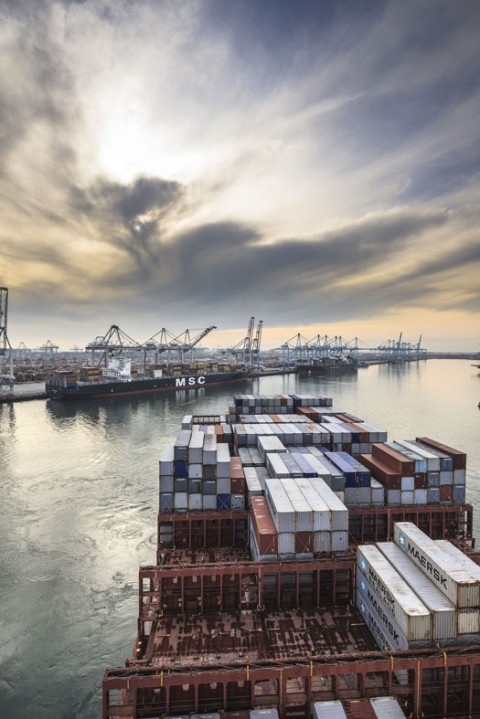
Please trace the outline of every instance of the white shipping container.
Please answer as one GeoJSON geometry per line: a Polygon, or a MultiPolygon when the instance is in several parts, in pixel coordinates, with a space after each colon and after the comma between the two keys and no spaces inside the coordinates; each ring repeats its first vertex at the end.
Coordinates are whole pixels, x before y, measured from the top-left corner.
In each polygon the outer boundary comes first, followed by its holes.
{"type": "MultiPolygon", "coordinates": [[[[464,566],[463,559],[461,564],[453,562],[450,549],[431,539],[415,525],[409,522],[396,522],[394,528],[394,540],[401,548],[458,608],[480,607],[480,567],[470,560],[471,565],[464,566]]],[[[460,560],[464,555],[458,550],[454,555],[460,560]]]]}
{"type": "Polygon", "coordinates": [[[295,553],[295,534],[292,532],[279,532],[277,536],[278,536],[278,551],[279,555],[289,555],[295,553]]]}
{"type": "Polygon", "coordinates": [[[376,697],[369,700],[376,718],[377,719],[405,719],[405,715],[398,701],[395,697],[376,697]]]}
{"type": "Polygon", "coordinates": [[[230,477],[230,452],[229,447],[227,443],[217,443],[217,477],[228,478],[230,477]]]}
{"type": "Polygon", "coordinates": [[[203,509],[206,510],[216,510],[217,504],[217,496],[216,494],[208,495],[204,495],[206,494],[202,495],[202,501],[203,509]]]}
{"type": "Polygon", "coordinates": [[[309,532],[313,530],[313,511],[311,506],[294,479],[288,478],[281,480],[281,482],[291,503],[295,513],[295,531],[302,532],[309,532]]]}
{"type": "Polygon", "coordinates": [[[357,588],[356,597],[356,605],[366,624],[380,649],[384,650],[388,648],[395,650],[404,650],[409,648],[409,644],[407,638],[398,630],[394,629],[391,623],[392,630],[391,633],[381,620],[378,614],[364,595],[357,588]]]}
{"type": "Polygon", "coordinates": [[[191,479],[201,479],[203,475],[203,465],[201,464],[188,464],[187,469],[188,478],[191,479]]]}
{"type": "Polygon", "coordinates": [[[197,493],[188,495],[188,507],[190,511],[197,511],[203,509],[202,494],[197,493]]]}
{"type": "Polygon", "coordinates": [[[211,434],[205,434],[203,449],[203,464],[211,465],[215,465],[217,462],[217,445],[216,436],[211,434]]]}
{"type": "Polygon", "coordinates": [[[331,553],[331,545],[332,533],[329,531],[319,531],[314,533],[314,539],[313,537],[314,545],[314,552],[319,553],[331,553]]]}
{"type": "Polygon", "coordinates": [[[357,574],[357,580],[361,589],[365,590],[363,579],[368,583],[383,603],[388,612],[409,641],[427,641],[432,639],[432,620],[431,613],[379,549],[372,545],[358,545],[357,550],[357,566],[359,570],[357,574]]]}
{"type": "Polygon", "coordinates": [[[330,510],[331,514],[331,530],[348,530],[348,510],[346,506],[330,487],[325,482],[322,478],[310,478],[311,483],[314,488],[330,510]]]}
{"type": "Polygon", "coordinates": [[[343,530],[338,531],[331,531],[331,551],[334,553],[345,553],[348,549],[348,532],[343,530]]]}
{"type": "Polygon", "coordinates": [[[257,446],[264,461],[267,453],[274,452],[281,453],[287,451],[285,446],[282,442],[279,437],[275,435],[276,436],[261,436],[258,438],[258,442],[257,446]]]}
{"type": "Polygon", "coordinates": [[[266,465],[269,471],[269,473],[272,477],[281,478],[288,478],[290,474],[285,464],[282,459],[280,454],[276,453],[266,454],[266,465]]]}
{"type": "Polygon", "coordinates": [[[205,436],[206,436],[204,432],[198,431],[193,431],[191,435],[190,441],[188,449],[188,462],[192,464],[201,464],[203,457],[203,449],[205,436]]]}
{"type": "Polygon", "coordinates": [[[341,702],[337,700],[333,701],[329,701],[315,702],[313,705],[313,719],[347,719],[347,715],[341,702]]]}
{"type": "Polygon", "coordinates": [[[217,477],[217,494],[230,494],[231,490],[231,482],[230,478],[221,477],[217,477]]]}
{"type": "Polygon", "coordinates": [[[406,554],[402,550],[399,546],[392,542],[381,542],[376,545],[412,589],[419,597],[432,614],[432,633],[433,639],[452,639],[456,637],[457,631],[457,613],[454,605],[406,554]]]}
{"type": "Polygon", "coordinates": [[[278,532],[295,532],[295,513],[292,505],[279,479],[266,479],[266,486],[265,495],[271,511],[274,522],[278,532]]]}
{"type": "Polygon", "coordinates": [[[174,510],[186,511],[188,507],[188,496],[187,492],[174,492],[174,510]]]}
{"type": "Polygon", "coordinates": [[[326,503],[325,502],[316,491],[309,478],[299,478],[296,481],[300,489],[307,500],[313,511],[313,531],[329,531],[331,524],[331,513],[326,503]]]}
{"type": "Polygon", "coordinates": [[[458,610],[458,634],[466,635],[479,634],[480,632],[480,609],[473,608],[475,609],[462,609],[458,610]]]}
{"type": "Polygon", "coordinates": [[[161,454],[160,458],[159,467],[160,475],[174,475],[174,445],[169,443],[164,449],[161,454]]]}

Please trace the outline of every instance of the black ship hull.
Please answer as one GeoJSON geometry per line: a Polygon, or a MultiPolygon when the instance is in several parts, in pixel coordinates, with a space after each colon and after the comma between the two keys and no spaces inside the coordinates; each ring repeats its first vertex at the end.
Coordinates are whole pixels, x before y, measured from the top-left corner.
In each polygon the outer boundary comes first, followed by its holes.
{"type": "Polygon", "coordinates": [[[55,400],[81,400],[117,396],[163,392],[172,392],[203,389],[207,387],[235,382],[246,379],[248,375],[244,372],[238,371],[234,372],[215,373],[192,376],[169,377],[140,379],[134,379],[127,381],[116,381],[92,383],[76,383],[70,386],[61,387],[52,382],[46,382],[46,392],[47,398],[55,400]]]}

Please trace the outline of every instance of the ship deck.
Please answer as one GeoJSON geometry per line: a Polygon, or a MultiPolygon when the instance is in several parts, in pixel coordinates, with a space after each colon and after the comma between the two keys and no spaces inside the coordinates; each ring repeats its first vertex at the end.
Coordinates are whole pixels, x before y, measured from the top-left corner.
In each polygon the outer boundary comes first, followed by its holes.
{"type": "Polygon", "coordinates": [[[157,620],[149,640],[144,659],[148,665],[162,670],[179,669],[204,669],[210,666],[229,665],[245,666],[246,659],[249,663],[303,660],[307,657],[325,657],[352,652],[376,651],[377,647],[373,638],[357,610],[351,604],[337,607],[327,607],[316,610],[301,610],[270,612],[249,611],[227,612],[208,614],[185,614],[164,616],[157,620]]]}

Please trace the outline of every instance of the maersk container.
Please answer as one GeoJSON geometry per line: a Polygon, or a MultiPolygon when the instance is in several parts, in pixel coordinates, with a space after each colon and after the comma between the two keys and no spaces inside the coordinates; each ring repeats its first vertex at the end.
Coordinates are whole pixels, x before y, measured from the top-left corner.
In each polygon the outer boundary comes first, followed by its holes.
{"type": "Polygon", "coordinates": [[[303,477],[313,477],[318,476],[318,472],[315,471],[312,465],[302,453],[296,452],[291,454],[291,456],[294,460],[300,469],[302,473],[303,477]]]}
{"type": "Polygon", "coordinates": [[[458,550],[459,558],[456,563],[452,558],[452,553],[424,534],[415,524],[408,522],[396,522],[394,528],[394,535],[395,541],[402,549],[458,608],[467,608],[480,607],[480,567],[470,560],[472,567],[466,568],[463,563],[458,563],[462,553],[458,550]]]}
{"type": "Polygon", "coordinates": [[[360,571],[357,580],[363,588],[362,580],[365,580],[379,597],[387,610],[409,641],[429,641],[432,637],[432,620],[431,613],[379,549],[372,545],[358,545],[357,550],[357,566],[360,571]]]}
{"type": "Polygon", "coordinates": [[[347,719],[347,715],[341,702],[337,700],[329,701],[315,702],[313,705],[313,719],[347,719]]]}
{"type": "Polygon", "coordinates": [[[362,598],[373,612],[376,619],[379,625],[392,644],[398,642],[399,637],[403,637],[408,644],[413,646],[413,643],[409,642],[407,637],[399,626],[395,619],[386,609],[381,598],[367,581],[363,578],[357,586],[357,593],[359,592],[362,598]]]}
{"type": "Polygon", "coordinates": [[[356,597],[356,605],[367,626],[380,649],[384,650],[387,648],[394,650],[405,650],[409,648],[409,642],[400,630],[393,630],[393,625],[391,624],[392,629],[391,633],[381,620],[378,614],[365,596],[357,588],[356,597]]]}
{"type": "Polygon", "coordinates": [[[399,546],[392,542],[381,542],[376,545],[412,589],[421,599],[424,604],[432,613],[432,633],[433,639],[452,639],[456,637],[457,631],[457,614],[456,607],[403,551],[399,546]]]}
{"type": "Polygon", "coordinates": [[[377,697],[370,699],[370,703],[376,718],[377,719],[405,719],[405,715],[398,701],[395,697],[392,696],[388,697],[377,697]]]}

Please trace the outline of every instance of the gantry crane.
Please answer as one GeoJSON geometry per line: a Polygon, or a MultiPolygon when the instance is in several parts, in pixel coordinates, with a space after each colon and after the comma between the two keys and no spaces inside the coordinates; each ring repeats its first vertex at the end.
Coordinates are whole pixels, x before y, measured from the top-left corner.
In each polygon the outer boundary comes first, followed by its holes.
{"type": "Polygon", "coordinates": [[[193,359],[193,348],[213,330],[217,327],[212,325],[204,329],[196,330],[191,330],[187,329],[182,333],[173,339],[171,346],[179,352],[181,362],[184,362],[184,355],[186,352],[190,352],[190,359],[193,359]],[[199,332],[192,339],[191,332],[199,332]]]}
{"type": "Polygon", "coordinates": [[[8,307],[8,288],[0,287],[0,392],[7,390],[12,391],[14,384],[13,361],[13,351],[7,333],[8,307]]]}
{"type": "Polygon", "coordinates": [[[121,354],[126,350],[131,351],[140,351],[145,348],[134,340],[120,329],[117,325],[112,325],[104,336],[98,336],[88,344],[86,345],[85,349],[92,352],[92,362],[95,363],[95,352],[101,351],[100,359],[97,363],[98,366],[103,365],[108,368],[108,361],[109,357],[112,353],[121,354]]]}
{"type": "Polygon", "coordinates": [[[252,357],[252,364],[255,359],[254,365],[255,363],[258,369],[259,363],[260,350],[261,344],[261,340],[263,324],[263,319],[258,322],[255,338],[253,339],[251,351],[252,357]]]}
{"type": "Polygon", "coordinates": [[[230,350],[238,360],[238,356],[241,355],[241,360],[245,365],[250,366],[252,363],[252,341],[255,322],[253,315],[250,319],[247,329],[247,333],[245,337],[230,350]]]}

